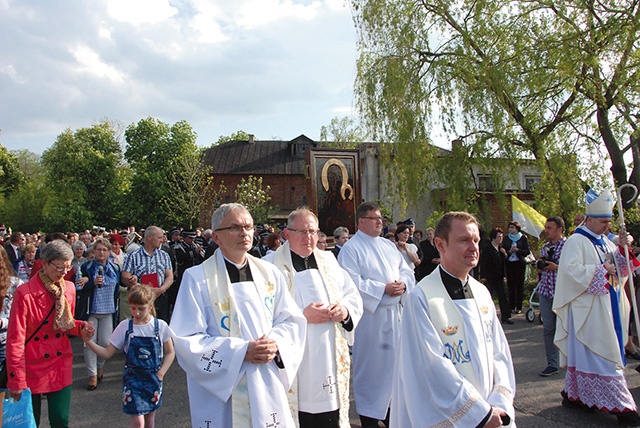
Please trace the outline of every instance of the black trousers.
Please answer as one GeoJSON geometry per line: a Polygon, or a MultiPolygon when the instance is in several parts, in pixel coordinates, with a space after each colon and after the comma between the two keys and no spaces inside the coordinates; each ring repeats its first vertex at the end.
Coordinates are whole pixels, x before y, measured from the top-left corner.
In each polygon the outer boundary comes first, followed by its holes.
{"type": "Polygon", "coordinates": [[[498,299],[501,315],[502,320],[508,319],[511,317],[510,310],[510,305],[505,289],[504,282],[496,280],[491,280],[487,279],[486,286],[490,292],[493,297],[497,297],[498,299]]]}
{"type": "Polygon", "coordinates": [[[154,305],[156,310],[156,317],[163,320],[168,323],[169,321],[169,316],[168,297],[166,292],[160,296],[156,298],[154,305]]]}
{"type": "Polygon", "coordinates": [[[506,272],[507,280],[507,284],[509,292],[509,301],[510,309],[515,310],[521,310],[522,306],[524,289],[524,283],[526,264],[520,261],[512,262],[507,261],[506,272]]]}
{"type": "MultiPolygon", "coordinates": [[[[378,421],[380,420],[369,417],[361,415],[359,415],[361,422],[361,424],[362,428],[379,428],[378,421]]],[[[384,422],[385,427],[389,428],[390,409],[388,409],[385,418],[383,422],[384,422]]]]}
{"type": "Polygon", "coordinates": [[[300,428],[339,428],[339,409],[334,411],[314,414],[305,412],[298,412],[300,428]]]}

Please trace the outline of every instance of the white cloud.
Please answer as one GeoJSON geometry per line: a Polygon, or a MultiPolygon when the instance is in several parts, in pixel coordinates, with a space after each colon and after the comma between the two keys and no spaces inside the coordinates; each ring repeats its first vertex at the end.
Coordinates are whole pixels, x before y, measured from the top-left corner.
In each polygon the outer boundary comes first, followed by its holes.
{"type": "Polygon", "coordinates": [[[277,21],[283,21],[288,19],[308,21],[314,19],[317,15],[319,10],[322,6],[319,1],[314,1],[309,5],[297,4],[290,0],[251,0],[243,2],[240,8],[236,23],[241,27],[251,29],[256,27],[269,25],[277,21]]]}
{"type": "Polygon", "coordinates": [[[107,0],[107,10],[110,16],[118,21],[130,23],[135,26],[143,24],[155,24],[166,20],[178,13],[178,9],[170,5],[169,0],[107,0]]]}
{"type": "Polygon", "coordinates": [[[355,34],[350,9],[340,0],[170,0],[128,2],[129,10],[117,10],[123,3],[114,1],[73,3],[30,0],[27,7],[13,5],[0,15],[0,115],[0,142],[10,149],[25,148],[41,153],[65,129],[87,127],[104,118],[118,119],[127,125],[150,116],[171,124],[183,119],[188,120],[199,136],[198,144],[207,145],[219,137],[242,129],[264,139],[273,137],[292,138],[302,133],[317,139],[321,125],[328,125],[333,117],[350,113],[355,65],[355,34]]]}
{"type": "Polygon", "coordinates": [[[12,65],[6,65],[4,66],[0,66],[0,73],[8,76],[14,81],[19,84],[24,84],[25,82],[18,74],[15,69],[12,65]]]}
{"type": "Polygon", "coordinates": [[[97,53],[87,46],[81,45],[69,49],[79,64],[77,71],[81,73],[85,73],[100,78],[106,78],[115,83],[122,83],[125,76],[118,70],[104,62],[97,53]]]}

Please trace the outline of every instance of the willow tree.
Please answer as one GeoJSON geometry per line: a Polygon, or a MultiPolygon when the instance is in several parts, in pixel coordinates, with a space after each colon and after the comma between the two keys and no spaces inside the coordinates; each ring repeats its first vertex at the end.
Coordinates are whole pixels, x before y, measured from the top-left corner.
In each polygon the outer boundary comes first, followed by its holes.
{"type": "MultiPolygon", "coordinates": [[[[615,183],[636,182],[637,168],[628,173],[621,154],[626,150],[621,141],[622,134],[630,139],[629,147],[637,147],[637,132],[638,3],[624,0],[598,2],[569,0],[558,1],[456,0],[449,2],[434,0],[411,1],[353,0],[354,19],[359,32],[359,54],[356,86],[357,102],[367,127],[378,141],[394,142],[388,162],[395,166],[396,181],[415,196],[421,195],[420,190],[434,181],[449,183],[448,177],[468,177],[468,162],[452,162],[428,144],[436,138],[458,142],[474,164],[499,172],[517,166],[517,159],[533,159],[543,176],[538,191],[543,212],[568,215],[576,209],[581,184],[577,167],[586,155],[597,156],[604,144],[613,165],[615,183]]],[[[462,201],[472,202],[467,191],[448,187],[448,193],[462,192],[462,201]]],[[[581,177],[590,175],[582,169],[581,177]]]]}

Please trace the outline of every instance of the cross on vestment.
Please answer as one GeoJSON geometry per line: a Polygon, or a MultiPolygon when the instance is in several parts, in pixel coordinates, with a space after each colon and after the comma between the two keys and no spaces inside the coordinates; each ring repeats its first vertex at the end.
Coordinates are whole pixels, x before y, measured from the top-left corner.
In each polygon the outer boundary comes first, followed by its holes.
{"type": "Polygon", "coordinates": [[[212,426],[212,421],[207,420],[203,421],[205,422],[205,426],[203,427],[201,426],[200,428],[211,428],[212,426]]]}
{"type": "Polygon", "coordinates": [[[323,389],[328,390],[326,391],[330,394],[334,392],[334,391],[333,387],[337,384],[336,383],[333,377],[333,376],[328,376],[323,384],[323,389]]]}
{"type": "Polygon", "coordinates": [[[221,358],[219,361],[214,359],[215,355],[219,352],[216,350],[212,350],[210,355],[206,357],[206,354],[203,354],[200,359],[200,361],[207,361],[207,363],[205,367],[204,366],[204,371],[211,372],[211,366],[216,363],[218,367],[220,367],[222,363],[222,362],[221,358]]]}
{"type": "Polygon", "coordinates": [[[282,425],[281,424],[280,420],[279,422],[277,416],[277,412],[274,412],[269,415],[272,417],[273,421],[272,423],[268,423],[266,424],[266,428],[274,428],[282,425]]]}

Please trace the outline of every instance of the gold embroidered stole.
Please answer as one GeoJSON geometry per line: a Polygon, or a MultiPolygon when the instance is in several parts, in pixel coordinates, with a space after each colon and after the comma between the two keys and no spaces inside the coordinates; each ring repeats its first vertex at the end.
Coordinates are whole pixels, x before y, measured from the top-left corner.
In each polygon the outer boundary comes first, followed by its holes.
{"type": "MultiPolygon", "coordinates": [[[[334,322],[334,333],[335,337],[334,352],[337,380],[338,400],[340,408],[339,427],[344,428],[349,428],[349,398],[350,358],[348,343],[344,335],[343,329],[339,323],[334,322]]],[[[314,249],[314,254],[319,273],[325,286],[331,304],[339,303],[340,293],[340,287],[332,272],[331,264],[326,257],[329,256],[335,260],[335,256],[331,253],[314,249]]],[[[274,263],[287,279],[290,293],[296,300],[296,290],[294,278],[295,274],[291,257],[289,242],[285,242],[274,254],[274,263]]],[[[297,376],[288,394],[290,398],[290,404],[294,416],[298,414],[297,376]]]]}
{"type": "MultiPolygon", "coordinates": [[[[441,280],[439,270],[420,281],[419,285],[425,294],[428,305],[430,318],[445,348],[445,356],[451,360],[457,371],[479,391],[483,390],[474,371],[463,319],[460,312],[449,295],[441,280]]],[[[483,312],[486,308],[480,308],[478,300],[480,293],[474,293],[474,299],[472,299],[477,310],[483,332],[484,338],[492,338],[492,332],[487,330],[487,326],[484,319],[483,312]]],[[[483,346],[489,365],[493,368],[493,359],[488,357],[488,350],[487,341],[479,343],[483,346]]],[[[474,290],[470,279],[469,286],[474,290]]]]}
{"type": "MultiPolygon", "coordinates": [[[[221,251],[217,251],[214,256],[203,262],[203,266],[211,303],[215,318],[218,322],[221,335],[229,337],[242,337],[241,328],[233,289],[230,285],[229,278],[221,251]]],[[[255,258],[247,253],[247,260],[253,279],[253,283],[258,294],[264,310],[260,314],[261,321],[264,325],[266,330],[270,330],[273,320],[275,293],[275,284],[270,280],[267,272],[260,264],[255,262],[255,258]]],[[[247,427],[252,426],[250,409],[249,396],[246,375],[244,375],[233,393],[232,402],[233,427],[247,427]]]]}

